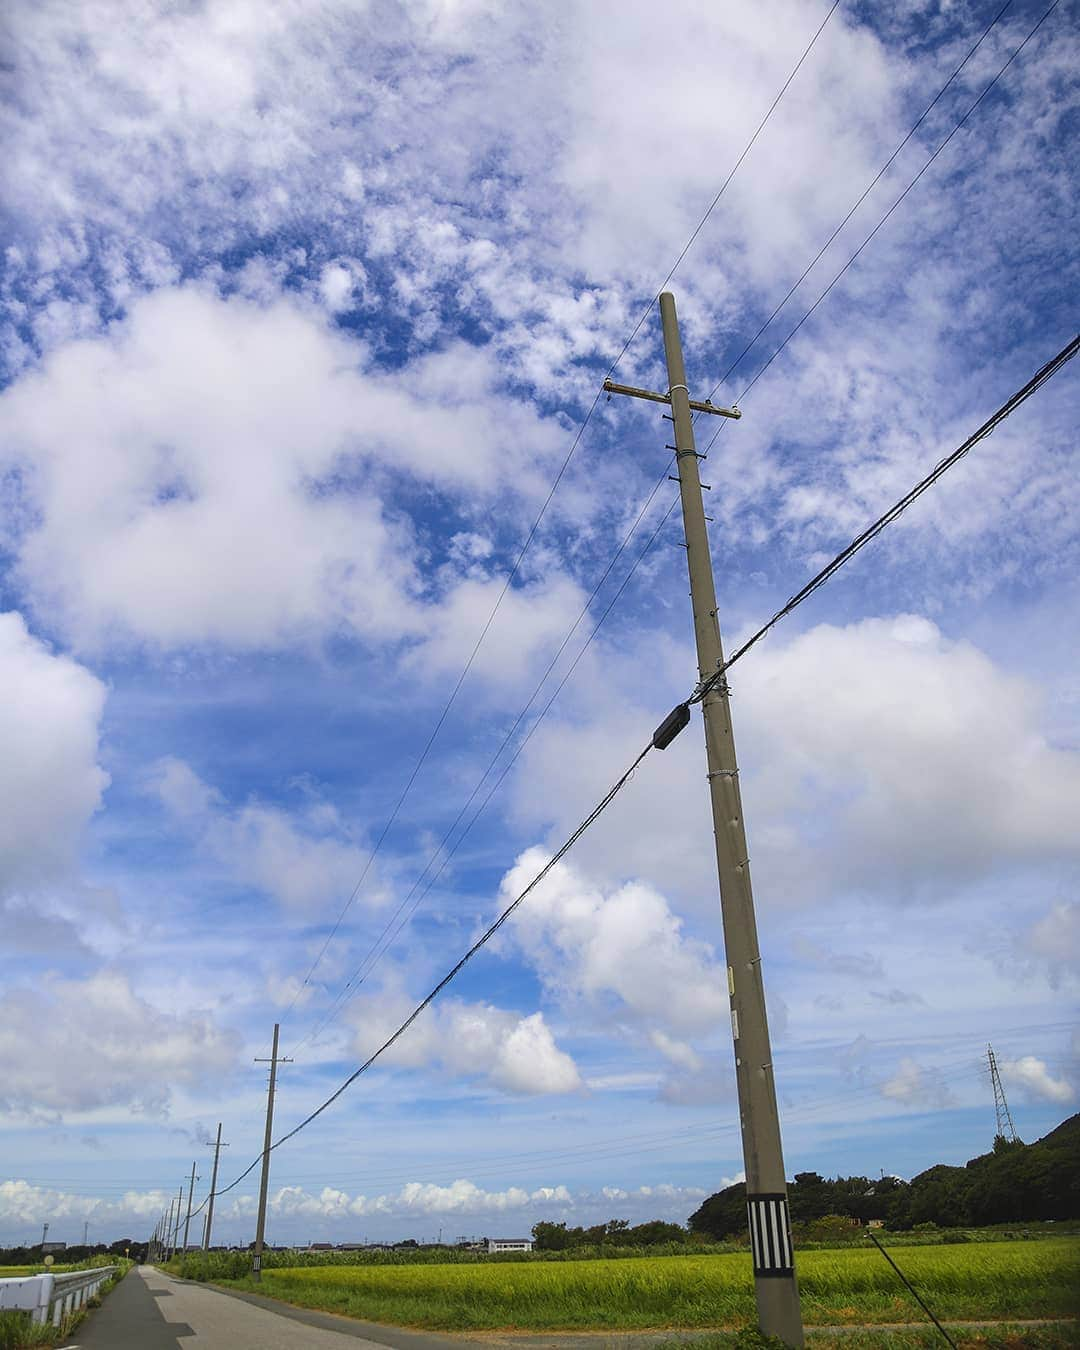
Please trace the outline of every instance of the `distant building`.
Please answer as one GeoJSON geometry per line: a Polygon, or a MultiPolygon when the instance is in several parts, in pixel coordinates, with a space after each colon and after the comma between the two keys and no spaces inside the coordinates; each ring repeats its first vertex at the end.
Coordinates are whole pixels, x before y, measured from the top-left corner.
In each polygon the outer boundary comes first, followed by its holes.
{"type": "Polygon", "coordinates": [[[66,1251],[67,1243],[63,1241],[55,1241],[51,1242],[42,1242],[41,1247],[42,1255],[66,1251]]]}
{"type": "Polygon", "coordinates": [[[484,1238],[483,1243],[484,1250],[489,1254],[497,1252],[528,1252],[533,1250],[533,1238],[484,1238]]]}
{"type": "Polygon", "coordinates": [[[308,1247],[308,1251],[326,1251],[333,1250],[333,1244],[326,1242],[311,1242],[308,1247]]]}

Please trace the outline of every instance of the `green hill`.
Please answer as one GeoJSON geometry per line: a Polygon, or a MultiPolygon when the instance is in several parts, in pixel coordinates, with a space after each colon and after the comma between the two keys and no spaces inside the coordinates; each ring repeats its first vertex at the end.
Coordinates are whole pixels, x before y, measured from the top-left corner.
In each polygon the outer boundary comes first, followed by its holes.
{"type": "MultiPolygon", "coordinates": [[[[1031,1145],[998,1137],[991,1152],[970,1160],[964,1167],[937,1164],[906,1182],[891,1178],[839,1177],[827,1180],[816,1173],[798,1173],[789,1188],[792,1223],[806,1223],[832,1213],[863,1221],[881,1218],[890,1229],[906,1229],[925,1222],[945,1227],[980,1226],[1002,1223],[1080,1218],[1080,1112],[1031,1145]]],[[[745,1185],[740,1183],[710,1196],[688,1220],[692,1231],[719,1238],[743,1232],[746,1226],[745,1185]]]]}

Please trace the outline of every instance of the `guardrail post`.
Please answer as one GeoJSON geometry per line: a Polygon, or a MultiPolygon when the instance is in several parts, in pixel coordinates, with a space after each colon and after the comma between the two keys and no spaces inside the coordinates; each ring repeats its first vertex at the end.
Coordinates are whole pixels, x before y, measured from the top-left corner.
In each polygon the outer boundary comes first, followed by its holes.
{"type": "Polygon", "coordinates": [[[55,1277],[49,1273],[40,1277],[37,1294],[37,1306],[32,1313],[31,1319],[32,1324],[43,1325],[47,1324],[49,1305],[53,1296],[55,1277]]]}

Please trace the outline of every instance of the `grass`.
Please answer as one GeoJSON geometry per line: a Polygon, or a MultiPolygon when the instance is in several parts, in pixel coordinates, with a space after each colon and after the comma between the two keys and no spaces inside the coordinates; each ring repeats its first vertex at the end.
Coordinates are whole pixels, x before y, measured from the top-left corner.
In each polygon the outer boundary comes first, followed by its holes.
{"type": "Polygon", "coordinates": [[[118,1274],[109,1278],[83,1308],[64,1318],[61,1327],[31,1325],[27,1312],[0,1311],[0,1350],[28,1350],[32,1347],[52,1347],[67,1342],[72,1331],[84,1318],[88,1309],[99,1306],[101,1300],[130,1269],[134,1263],[122,1257],[103,1261],[95,1257],[86,1262],[64,1265],[21,1267],[0,1267],[0,1279],[42,1273],[48,1269],[54,1273],[91,1268],[96,1265],[113,1264],[120,1266],[118,1274]]]}
{"type": "MultiPolygon", "coordinates": [[[[260,1286],[247,1279],[227,1281],[293,1303],[374,1321],[430,1329],[472,1331],[506,1328],[549,1330],[726,1327],[747,1325],[755,1316],[750,1259],[742,1254],[584,1261],[562,1264],[342,1266],[265,1269],[260,1286]]],[[[896,1256],[898,1264],[940,1318],[982,1319],[1066,1317],[1080,1313],[1080,1242],[1066,1238],[1032,1243],[1019,1241],[908,1248],[896,1256]]],[[[880,1254],[873,1249],[804,1252],[798,1262],[803,1311],[806,1324],[833,1325],[922,1321],[923,1315],[880,1254]]]]}
{"type": "MultiPolygon", "coordinates": [[[[989,1327],[949,1327],[949,1333],[959,1350],[1073,1350],[1080,1345],[1080,1324],[1073,1322],[1039,1327],[1018,1324],[989,1327]]],[[[872,1329],[839,1333],[809,1329],[808,1350],[941,1350],[943,1343],[939,1332],[929,1325],[924,1329],[872,1329]]],[[[755,1332],[745,1331],[740,1333],[713,1333],[693,1339],[673,1339],[650,1342],[649,1350],[754,1350],[771,1344],[755,1332]]]]}

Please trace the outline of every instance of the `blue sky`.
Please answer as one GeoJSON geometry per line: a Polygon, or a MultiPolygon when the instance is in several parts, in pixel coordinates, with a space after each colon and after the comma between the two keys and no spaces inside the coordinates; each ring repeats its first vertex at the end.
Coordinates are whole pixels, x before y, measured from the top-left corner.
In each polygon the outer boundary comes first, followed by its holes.
{"type": "MultiPolygon", "coordinates": [[[[259,1152],[271,1025],[283,1022],[279,1131],[302,1119],[391,1031],[579,821],[695,678],[683,552],[664,468],[665,425],[648,405],[600,402],[377,858],[367,863],[615,357],[823,18],[822,3],[670,8],[660,55],[650,6],[601,1],[570,15],[493,1],[228,4],[14,8],[5,67],[0,429],[0,902],[3,916],[0,1236],[144,1235],[198,1155],[205,1195],[212,1131],[224,1121],[226,1183],[259,1152]],[[507,753],[532,734],[431,888],[416,881],[538,685],[507,753]],[[646,501],[628,546],[592,594],[646,501]]],[[[1032,1140],[1077,1107],[1079,692],[1075,663],[1078,384],[1069,366],[731,673],[788,1170],[909,1174],[986,1150],[994,1132],[984,1044],[994,1041],[1020,1135],[1032,1140]]],[[[982,3],[839,6],[673,277],[693,392],[742,403],[706,464],[718,596],[729,649],[1065,345],[1077,329],[1075,5],[1059,4],[777,358],[773,354],[1039,21],[1045,7],[1014,0],[765,333],[734,363],[998,12],[982,3]]],[[[742,1169],[698,724],[649,760],[606,815],[401,1043],[312,1126],[273,1155],[271,1241],[526,1232],[537,1219],[677,1218],[742,1169]]],[[[618,379],[660,387],[661,347],[653,313],[618,364],[618,379]]],[[[219,1202],[218,1238],[252,1238],[255,1175],[219,1202]]]]}

